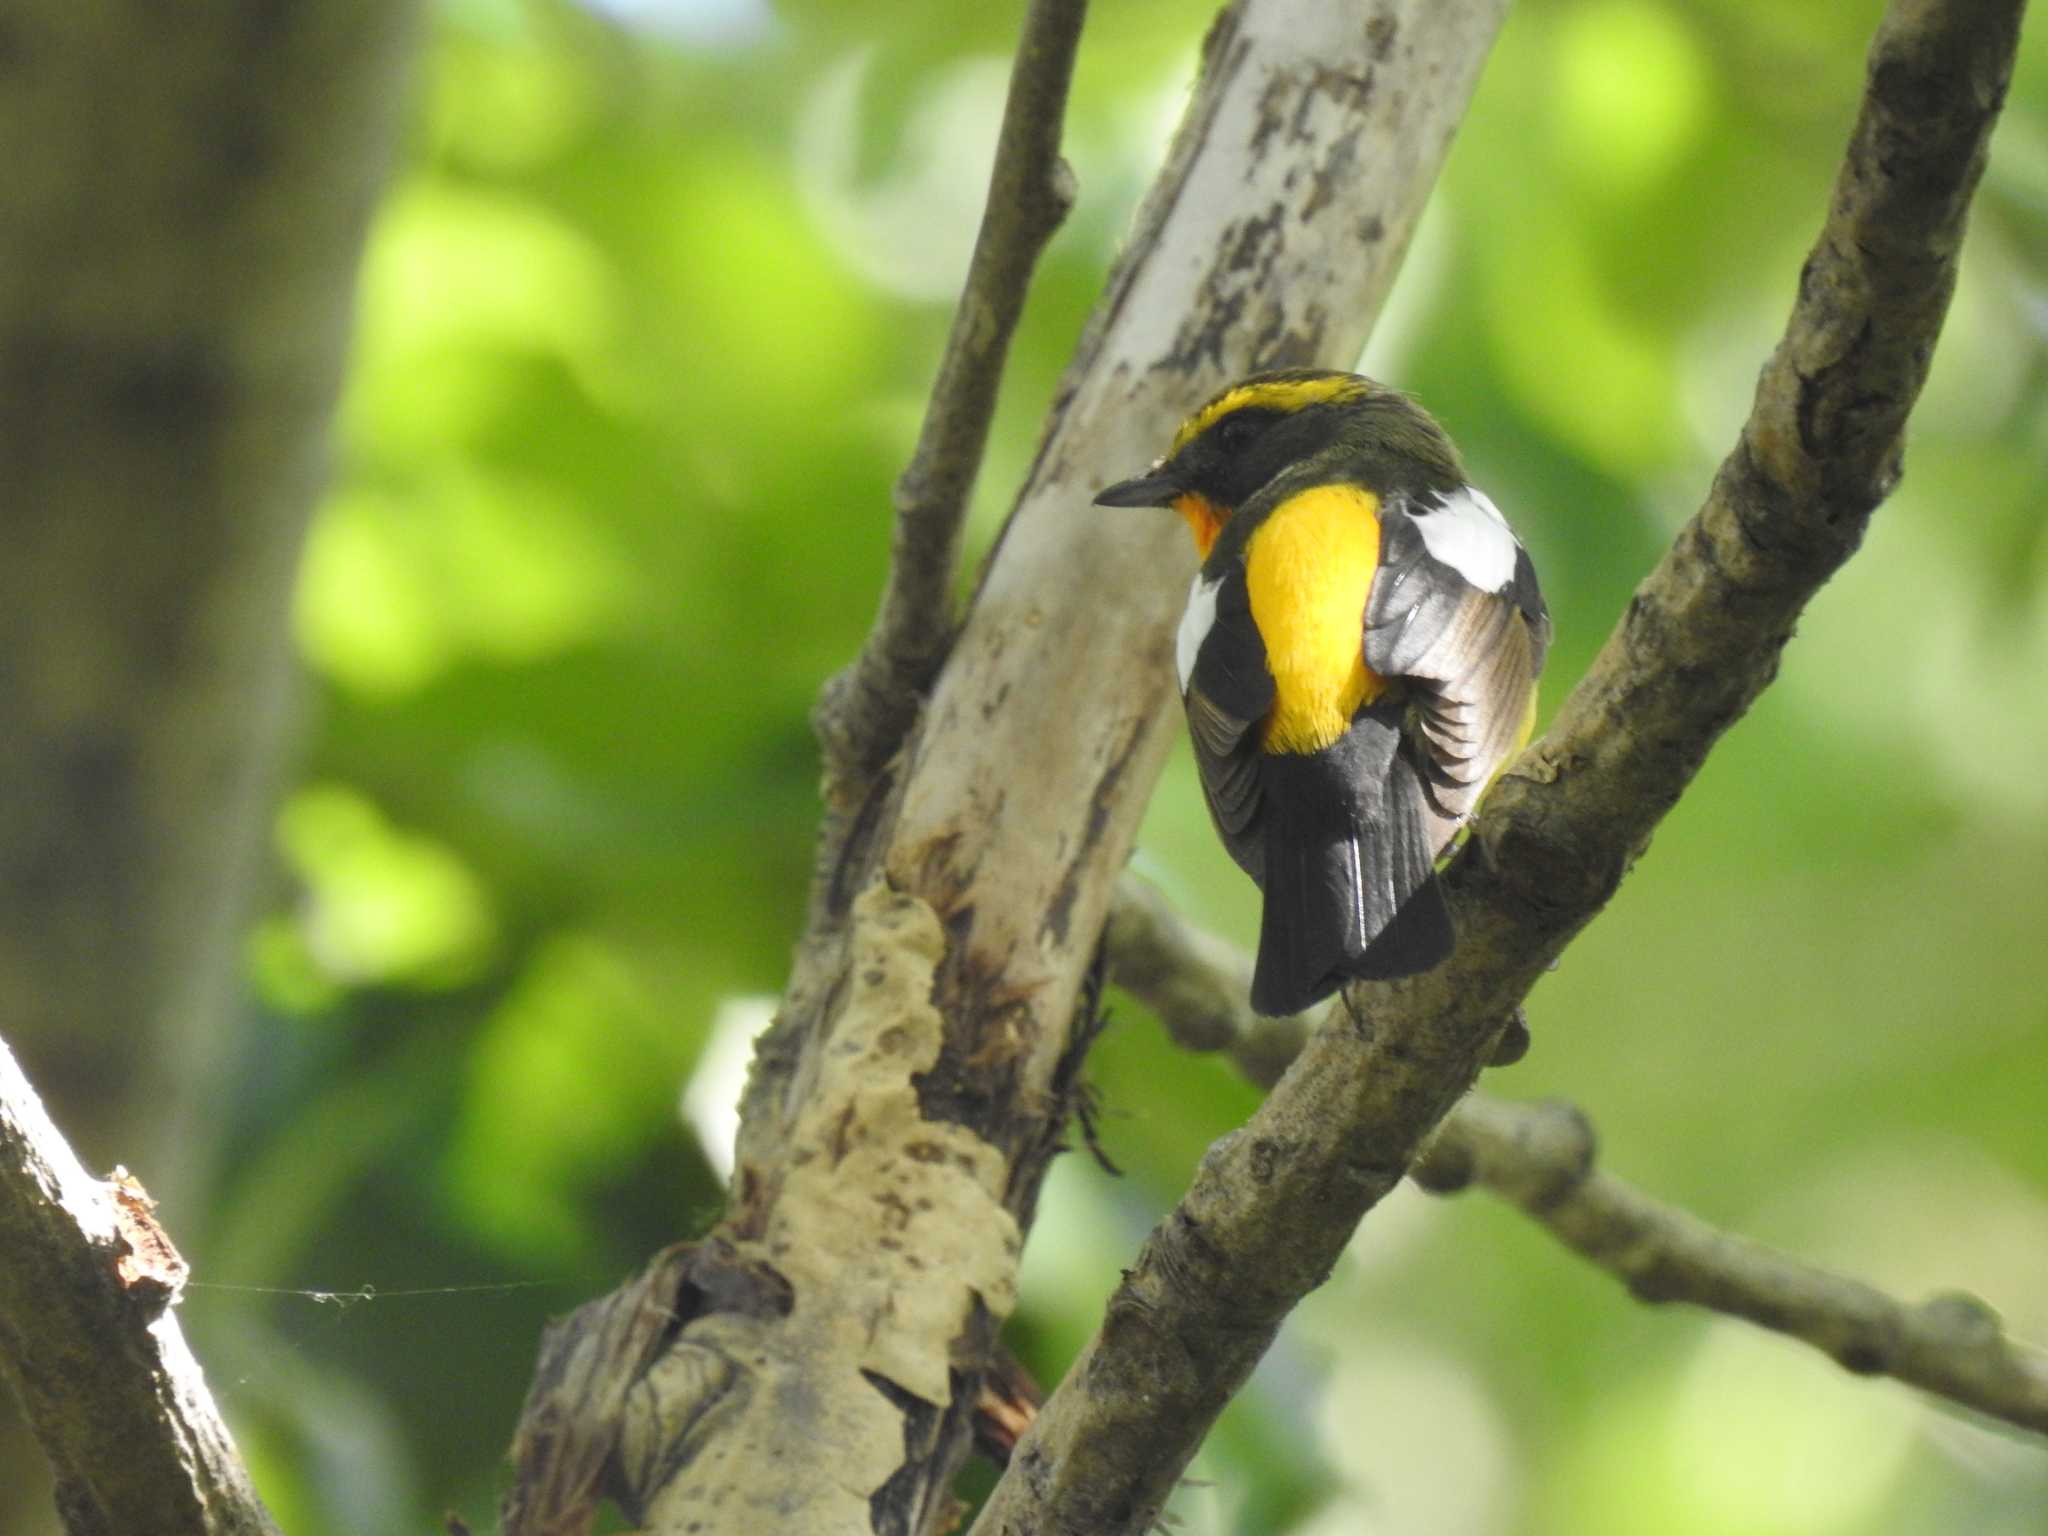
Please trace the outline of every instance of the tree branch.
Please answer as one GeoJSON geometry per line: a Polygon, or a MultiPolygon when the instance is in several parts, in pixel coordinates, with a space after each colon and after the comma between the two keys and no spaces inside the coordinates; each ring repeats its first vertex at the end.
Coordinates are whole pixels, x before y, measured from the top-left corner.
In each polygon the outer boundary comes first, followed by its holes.
{"type": "MultiPolygon", "coordinates": [[[[1452,1194],[1476,1182],[1516,1205],[1568,1246],[1623,1281],[1633,1296],[1647,1303],[1683,1302],[1734,1316],[1802,1340],[1857,1374],[1883,1374],[2014,1425],[2048,1435],[2048,1352],[2008,1337],[1991,1309],[1974,1297],[1948,1292],[1912,1308],[1863,1283],[1813,1267],[1746,1238],[1722,1232],[1595,1167],[1594,1131],[1577,1109],[1558,1103],[1524,1105],[1468,1095],[1454,1107],[1411,1172],[1417,1183],[1437,1194],[1452,1194]]],[[[1265,1019],[1248,1006],[1250,960],[1234,946],[1185,922],[1153,888],[1126,875],[1107,932],[1112,978],[1151,1008],[1174,1041],[1189,1049],[1226,1051],[1251,1080],[1269,1087],[1312,1026],[1306,1018],[1265,1019]]]]}
{"type": "Polygon", "coordinates": [[[826,683],[813,707],[812,724],[823,754],[822,810],[805,933],[790,989],[792,1000],[757,1043],[741,1117],[746,1140],[780,1133],[782,1107],[812,1013],[800,1002],[819,970],[840,963],[851,896],[866,882],[874,841],[885,826],[878,803],[884,767],[902,746],[955,635],[952,596],[968,502],[981,465],[1008,349],[1038,257],[1067,214],[1076,193],[1072,173],[1059,154],[1066,102],[1087,0],[1031,0],[1012,73],[981,225],[913,457],[895,486],[890,570],[877,616],[856,660],[826,683]]]}
{"type": "MultiPolygon", "coordinates": [[[[1193,555],[1171,520],[1089,511],[1091,490],[1149,458],[1193,403],[1251,367],[1354,361],[1396,269],[1501,18],[1505,0],[1378,0],[1361,10],[1310,0],[1243,0],[1213,26],[1185,121],[1056,398],[1039,453],[905,751],[858,813],[869,857],[847,860],[812,913],[773,1038],[758,1054],[743,1106],[733,1206],[717,1234],[739,1266],[789,1283],[785,1311],[763,1316],[696,1284],[667,1297],[675,1322],[651,1365],[615,1348],[605,1366],[633,1385],[614,1441],[632,1444],[633,1500],[648,1531],[679,1531],[715,1505],[729,1528],[930,1532],[944,1525],[989,1352],[1014,1293],[1016,1252],[1061,1133],[1094,1017],[1088,985],[1110,896],[1170,738],[1170,631],[1193,555]]],[[[533,1436],[521,1482],[544,1480],[551,1433],[533,1436]]]]}
{"type": "Polygon", "coordinates": [[[57,1477],[56,1500],[67,1530],[77,1536],[149,1531],[164,1536],[275,1536],[275,1528],[257,1496],[170,1309],[185,1278],[185,1266],[151,1216],[149,1200],[132,1181],[101,1182],[88,1175],[47,1115],[4,1042],[0,1040],[0,1367],[19,1395],[57,1477]]]}
{"type": "Polygon", "coordinates": [[[827,808],[845,814],[858,807],[874,775],[900,746],[953,635],[952,587],[959,565],[961,530],[985,448],[1007,352],[1038,257],[1069,211],[1076,193],[1071,171],[1059,154],[1063,120],[1087,0],[1032,0],[1013,67],[984,213],[960,299],[913,457],[895,487],[891,569],[875,624],[854,664],[827,683],[812,717],[825,752],[827,808]]]}
{"type": "Polygon", "coordinates": [[[1289,1310],[1328,1275],[1357,1221],[1399,1180],[1427,1136],[1474,1080],[1513,1011],[1547,965],[1606,902],[1718,737],[1769,681],[1801,607],[1851,552],[1898,471],[1900,434],[1925,372],[1953,284],[1965,217],[2013,64],[2022,0],[1895,0],[1873,43],[1867,92],[1820,240],[1806,266],[1786,336],[1763,373],[1752,415],[1703,508],[1638,592],[1620,626],[1545,738],[1497,784],[1470,845],[1445,876],[1462,942],[1449,963],[1424,976],[1351,990],[1358,1021],[1318,1031],[1246,1126],[1210,1148],[1187,1195],[1153,1233],[1109,1303],[1104,1322],[1019,1447],[975,1528],[979,1536],[1139,1532],[1149,1526],[1217,1413],[1248,1375],[1289,1310]]]}
{"type": "Polygon", "coordinates": [[[1885,1375],[2037,1434],[2048,1435],[2048,1352],[2007,1336],[1995,1311],[1972,1295],[1947,1291],[1911,1307],[1862,1282],[1817,1268],[1749,1239],[1718,1230],[1683,1210],[1656,1200],[1595,1166],[1596,1146],[1592,1127],[1576,1109],[1560,1103],[1522,1105],[1475,1097],[1463,1100],[1413,1171],[1418,1184],[1448,1194],[1476,1180],[1525,1211],[1571,1249],[1618,1277],[1641,1302],[1688,1302],[1802,1340],[1857,1375],[1885,1375]]]}

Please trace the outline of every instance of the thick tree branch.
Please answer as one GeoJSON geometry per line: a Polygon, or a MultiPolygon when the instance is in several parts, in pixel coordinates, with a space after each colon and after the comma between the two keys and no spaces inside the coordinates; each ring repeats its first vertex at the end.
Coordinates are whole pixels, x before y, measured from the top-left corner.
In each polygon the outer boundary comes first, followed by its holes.
{"type": "Polygon", "coordinates": [[[57,1476],[57,1505],[71,1536],[103,1536],[144,1531],[163,1536],[274,1536],[275,1528],[258,1498],[170,1310],[184,1279],[184,1265],[151,1216],[149,1201],[132,1182],[103,1183],[87,1174],[44,1110],[4,1042],[0,1042],[0,1368],[17,1391],[57,1476]]]}
{"type": "Polygon", "coordinates": [[[1032,0],[1014,62],[985,208],[965,283],[913,457],[895,486],[891,568],[876,621],[856,661],[827,685],[814,712],[814,724],[825,751],[828,810],[843,814],[857,808],[874,776],[901,743],[953,635],[952,591],[959,564],[961,529],[985,448],[1007,352],[1038,257],[1069,211],[1075,196],[1074,178],[1059,153],[1066,103],[1087,0],[1032,0]]]}
{"type": "MultiPolygon", "coordinates": [[[[716,1507],[726,1528],[932,1532],[947,1521],[952,1477],[968,1445],[981,1375],[1013,1292],[1016,1250],[1061,1133],[1093,1017],[1087,986],[1110,896],[1170,737],[1170,630],[1193,557],[1171,519],[1093,512],[1092,490],[1149,458],[1190,406],[1255,366],[1352,362],[1387,290],[1499,22],[1505,0],[1377,0],[1361,9],[1308,0],[1244,0],[1217,20],[1181,133],[1067,374],[1029,477],[907,746],[859,810],[861,856],[829,872],[774,1033],[759,1054],[744,1102],[733,1208],[717,1234],[739,1265],[789,1282],[787,1312],[763,1317],[697,1286],[672,1297],[675,1327],[653,1364],[616,1349],[606,1367],[634,1383],[615,1440],[634,1445],[632,1502],[648,1531],[680,1531],[716,1507]]],[[[533,1436],[521,1480],[544,1480],[547,1436],[533,1436]]]]}
{"type": "MultiPolygon", "coordinates": [[[[2017,1426],[2048,1435],[2048,1352],[2006,1336],[1994,1311],[1972,1297],[1950,1292],[1910,1307],[1861,1282],[1816,1268],[1748,1239],[1720,1231],[1682,1210],[1660,1202],[1595,1166],[1595,1133],[1580,1112],[1564,1104],[1516,1104],[1471,1095],[1457,1103],[1412,1171],[1421,1186],[1446,1195],[1477,1182],[1514,1204],[1580,1254],[1617,1276],[1640,1301],[1696,1304],[1798,1338],[1858,1374],[1883,1374],[2017,1426]]],[[[1186,923],[1154,889],[1126,875],[1108,929],[1111,976],[1153,1010],[1174,1040],[1192,1050],[1225,1050],[1252,1080],[1269,1087],[1312,1025],[1305,1017],[1269,1020],[1248,1006],[1250,959],[1233,946],[1186,923]]]]}
{"type": "Polygon", "coordinates": [[[2013,64],[2022,0],[1895,0],[1873,44],[1867,92],[1820,241],[1805,268],[1787,335],[1763,373],[1753,413],[1703,509],[1637,593],[1623,622],[1546,737],[1497,785],[1470,846],[1447,874],[1462,945],[1446,966],[1403,982],[1352,989],[1358,1020],[1317,1032],[1245,1128],[1212,1146],[1185,1198],[1152,1235],[1110,1302],[1104,1322],[1022,1443],[976,1526],[979,1536],[1139,1532],[1149,1526],[1217,1413],[1247,1376],[1289,1310],[1328,1275],[1357,1221],[1398,1181],[1430,1132],[1473,1081],[1511,1013],[1548,964],[1608,899],[1718,737],[1768,682],[1801,607],[1854,549],[1871,513],[1897,477],[1900,433],[1923,379],[1953,282],[1965,217],[2013,64]]]}

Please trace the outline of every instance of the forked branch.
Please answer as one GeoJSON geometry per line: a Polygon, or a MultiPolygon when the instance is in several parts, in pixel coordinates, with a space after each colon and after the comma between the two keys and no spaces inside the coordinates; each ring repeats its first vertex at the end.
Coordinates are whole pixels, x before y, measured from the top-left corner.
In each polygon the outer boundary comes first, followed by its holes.
{"type": "Polygon", "coordinates": [[[1250,1373],[1288,1312],[1329,1273],[1357,1222],[1400,1178],[1492,1052],[1505,1021],[1564,945],[1602,908],[1720,735],[1767,685],[1802,607],[1849,555],[1898,472],[1901,436],[1946,312],[1968,209],[2012,70],[2023,0],[1894,0],[1873,44],[1863,106],[1784,338],[1764,370],[1751,416],[1702,508],[1638,591],[1620,625],[1547,734],[1496,787],[1470,846],[1446,875],[1462,943],[1450,962],[1421,978],[1352,989],[1356,1018],[1315,1034],[1245,1128],[1212,1147],[1186,1196],[1153,1233],[1109,1304],[1104,1322],[1019,1447],[975,1529],[981,1535],[1137,1533],[1149,1527],[1214,1418],[1250,1373]]]}
{"type": "Polygon", "coordinates": [[[825,687],[813,719],[825,752],[828,816],[857,807],[872,777],[900,745],[953,634],[952,592],[959,565],[962,526],[983,456],[1006,357],[1038,257],[1067,214],[1075,197],[1074,179],[1059,152],[1067,98],[1087,0],[1032,0],[1013,67],[982,223],[913,458],[895,486],[891,564],[879,613],[857,659],[825,687]]]}
{"type": "Polygon", "coordinates": [[[1184,122],[1054,401],[1035,461],[900,757],[887,762],[850,816],[847,859],[829,860],[777,1023],[759,1045],[742,1108],[733,1204],[714,1235],[752,1284],[656,1284],[672,1322],[651,1363],[592,1314],[551,1338],[548,1354],[603,1353],[600,1378],[626,1384],[623,1413],[607,1423],[604,1394],[554,1395],[546,1364],[522,1439],[521,1485],[575,1490],[548,1517],[585,1518],[593,1464],[631,1473],[625,1503],[646,1530],[681,1530],[717,1506],[730,1522],[860,1530],[937,1530],[949,1518],[951,1480],[969,1442],[980,1371],[1013,1298],[1017,1248],[1060,1133],[1091,1016],[1085,992],[1110,896],[1169,740],[1171,619],[1191,566],[1171,520],[1084,512],[1091,491],[1144,459],[1194,402],[1256,367],[1352,362],[1395,271],[1505,8],[1505,0],[1376,0],[1360,8],[1307,0],[1239,0],[1211,28],[1184,122]],[[578,1475],[557,1480],[547,1458],[573,1424],[578,1475]]]}
{"type": "MultiPolygon", "coordinates": [[[[1696,1305],[1798,1338],[1855,1373],[1886,1375],[2007,1423],[2048,1436],[2048,1352],[2007,1336],[1995,1312],[1974,1297],[1950,1292],[1911,1306],[1853,1278],[1820,1269],[1662,1203],[1597,1166],[1594,1129],[1579,1111],[1563,1103],[1520,1104],[1468,1095],[1448,1115],[1412,1173],[1418,1184],[1441,1195],[1480,1185],[1524,1211],[1572,1249],[1622,1281],[1639,1301],[1696,1305]]],[[[1251,967],[1243,952],[1185,922],[1154,889],[1126,876],[1108,932],[1111,976],[1153,1010],[1174,1040],[1189,1049],[1225,1051],[1254,1082],[1269,1086],[1313,1026],[1308,1018],[1267,1019],[1252,1013],[1246,1001],[1251,967]]]]}

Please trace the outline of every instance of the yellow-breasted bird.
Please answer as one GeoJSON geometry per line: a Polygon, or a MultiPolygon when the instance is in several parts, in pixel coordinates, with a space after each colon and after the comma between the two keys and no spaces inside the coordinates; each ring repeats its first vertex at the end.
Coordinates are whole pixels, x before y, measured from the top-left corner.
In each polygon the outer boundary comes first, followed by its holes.
{"type": "Polygon", "coordinates": [[[1352,373],[1294,370],[1258,374],[1218,394],[1183,423],[1168,453],[1145,473],[1103,490],[1098,505],[1174,507],[1188,523],[1202,559],[1176,639],[1178,675],[1207,806],[1229,853],[1261,887],[1265,904],[1250,1002],[1262,1014],[1289,1014],[1322,999],[1351,978],[1387,978],[1428,970],[1448,956],[1455,934],[1433,865],[1502,766],[1527,741],[1551,626],[1529,557],[1491,501],[1467,482],[1455,448],[1438,424],[1407,396],[1352,373]]]}

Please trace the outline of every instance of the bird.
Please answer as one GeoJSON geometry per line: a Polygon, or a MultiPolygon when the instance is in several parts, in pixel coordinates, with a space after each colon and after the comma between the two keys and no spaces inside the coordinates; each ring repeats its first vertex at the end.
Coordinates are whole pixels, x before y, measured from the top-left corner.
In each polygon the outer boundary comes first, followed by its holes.
{"type": "Polygon", "coordinates": [[[1188,523],[1200,561],[1174,643],[1177,676],[1207,807],[1226,850],[1261,889],[1263,911],[1249,1002],[1263,1015],[1299,1013],[1355,979],[1388,979],[1432,970],[1452,952],[1456,932],[1435,866],[1500,770],[1527,743],[1552,626],[1529,554],[1492,501],[1469,482],[1450,436],[1408,395],[1355,373],[1292,368],[1255,374],[1215,394],[1183,422],[1164,457],[1094,497],[1100,507],[1171,507],[1188,523]]]}

